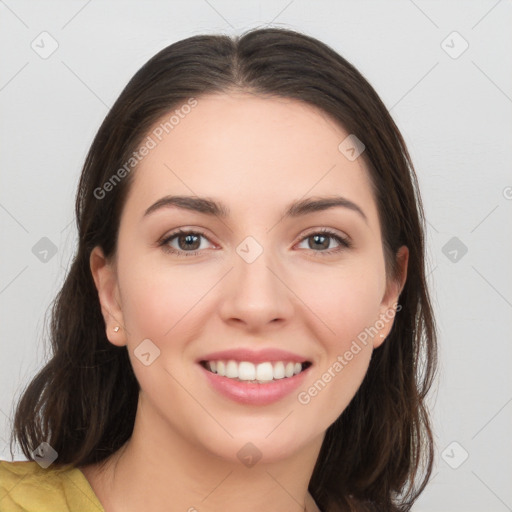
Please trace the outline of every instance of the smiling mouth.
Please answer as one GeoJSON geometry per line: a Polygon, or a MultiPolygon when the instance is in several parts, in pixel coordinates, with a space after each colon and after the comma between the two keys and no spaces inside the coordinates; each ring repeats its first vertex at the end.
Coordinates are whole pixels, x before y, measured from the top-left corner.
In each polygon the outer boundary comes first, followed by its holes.
{"type": "Polygon", "coordinates": [[[199,364],[208,371],[217,375],[241,382],[265,384],[283,379],[289,379],[301,373],[311,366],[312,362],[306,361],[301,363],[288,361],[263,362],[257,364],[247,361],[224,360],[210,361],[202,360],[199,364]]]}

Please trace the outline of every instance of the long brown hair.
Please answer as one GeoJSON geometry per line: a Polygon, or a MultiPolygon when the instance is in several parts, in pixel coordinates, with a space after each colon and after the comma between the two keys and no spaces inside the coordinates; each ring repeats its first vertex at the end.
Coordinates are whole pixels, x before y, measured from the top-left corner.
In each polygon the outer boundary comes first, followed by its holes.
{"type": "Polygon", "coordinates": [[[330,47],[311,37],[286,28],[253,29],[239,36],[201,35],[188,38],[166,47],[147,62],[129,81],[103,122],[86,157],[76,197],[78,248],[65,282],[53,304],[51,324],[52,357],[25,389],[16,408],[11,445],[16,438],[28,459],[41,441],[46,441],[59,453],[55,464],[79,466],[103,461],[131,438],[140,388],[132,370],[126,348],[109,343],[89,265],[90,250],[99,245],[108,258],[115,253],[120,216],[133,173],[114,183],[105,194],[104,184],[129,160],[151,127],[171,110],[202,94],[238,91],[296,99],[317,107],[365,144],[363,157],[370,174],[379,213],[388,277],[397,277],[396,251],[403,244],[409,248],[408,276],[399,301],[401,307],[387,340],[373,354],[366,377],[349,406],[328,429],[308,489],[323,511],[356,510],[408,511],[429,480],[433,462],[433,440],[425,399],[436,372],[436,329],[425,276],[424,215],[415,171],[401,134],[376,92],[355,68],[330,47]]]}

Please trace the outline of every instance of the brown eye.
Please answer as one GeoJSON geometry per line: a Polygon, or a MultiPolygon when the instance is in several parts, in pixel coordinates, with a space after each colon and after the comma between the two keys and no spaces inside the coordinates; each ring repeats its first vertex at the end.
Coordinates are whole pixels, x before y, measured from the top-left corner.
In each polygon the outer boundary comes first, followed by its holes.
{"type": "Polygon", "coordinates": [[[196,250],[200,247],[200,236],[193,234],[187,234],[185,235],[178,235],[176,239],[177,239],[179,248],[187,250],[187,249],[196,250]]]}
{"type": "Polygon", "coordinates": [[[309,241],[313,240],[313,243],[310,243],[310,248],[313,248],[328,249],[330,244],[330,240],[332,237],[321,234],[316,234],[308,237],[309,241]]]}
{"type": "Polygon", "coordinates": [[[308,245],[307,249],[313,250],[313,252],[323,255],[331,255],[340,251],[351,247],[352,245],[348,239],[342,237],[336,233],[326,230],[320,230],[322,231],[311,233],[302,239],[301,243],[307,241],[308,245]],[[330,249],[332,242],[333,239],[338,245],[330,249]]]}
{"type": "Polygon", "coordinates": [[[202,232],[180,230],[171,234],[161,241],[159,244],[165,251],[180,256],[191,256],[198,255],[201,251],[199,250],[201,246],[201,238],[208,239],[202,232]],[[177,246],[178,247],[171,245],[172,242],[176,242],[177,246]]]}

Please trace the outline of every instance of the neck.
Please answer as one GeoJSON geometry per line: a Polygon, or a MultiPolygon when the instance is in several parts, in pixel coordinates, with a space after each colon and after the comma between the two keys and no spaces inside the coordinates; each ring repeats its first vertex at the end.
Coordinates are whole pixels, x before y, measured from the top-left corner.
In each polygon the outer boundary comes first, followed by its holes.
{"type": "MultiPolygon", "coordinates": [[[[171,426],[169,422],[139,398],[139,404],[132,436],[125,445],[111,456],[101,471],[91,466],[82,469],[103,506],[106,512],[128,512],[142,510],[149,512],[172,510],[187,512],[213,512],[221,510],[225,512],[259,512],[263,509],[267,512],[304,512],[308,485],[323,441],[323,435],[284,458],[272,458],[270,462],[265,462],[265,457],[251,466],[251,444],[245,448],[249,456],[243,464],[237,457],[223,458],[188,438],[171,426]]],[[[247,444],[246,439],[233,443],[240,448],[247,444]]]]}

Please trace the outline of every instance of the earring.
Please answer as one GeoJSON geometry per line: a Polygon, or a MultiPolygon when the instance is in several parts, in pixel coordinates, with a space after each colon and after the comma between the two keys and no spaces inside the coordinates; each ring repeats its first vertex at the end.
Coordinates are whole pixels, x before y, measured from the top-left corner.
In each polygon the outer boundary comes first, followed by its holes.
{"type": "Polygon", "coordinates": [[[113,329],[115,333],[116,332],[117,333],[118,332],[120,328],[119,326],[115,326],[113,329]]]}

